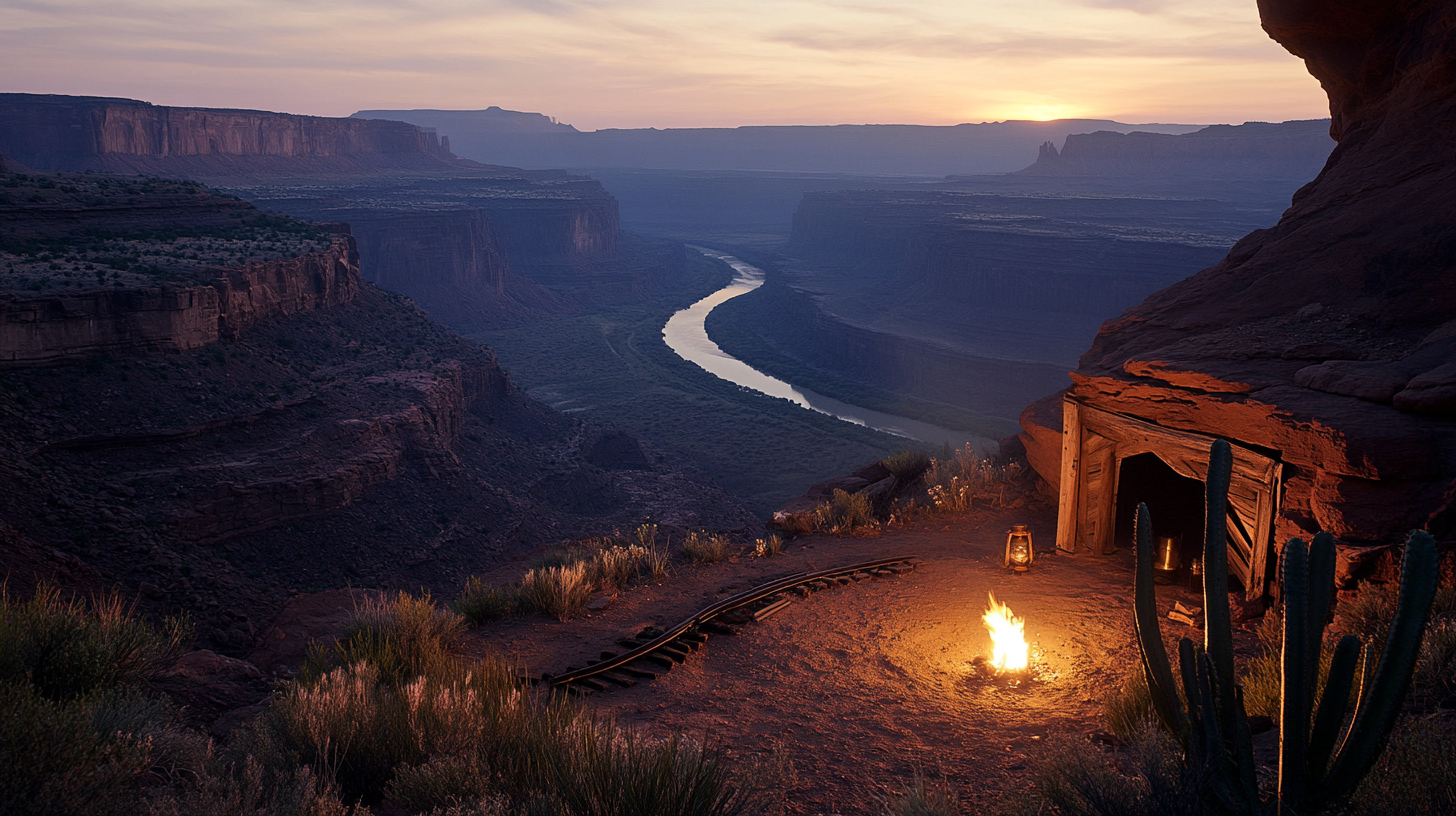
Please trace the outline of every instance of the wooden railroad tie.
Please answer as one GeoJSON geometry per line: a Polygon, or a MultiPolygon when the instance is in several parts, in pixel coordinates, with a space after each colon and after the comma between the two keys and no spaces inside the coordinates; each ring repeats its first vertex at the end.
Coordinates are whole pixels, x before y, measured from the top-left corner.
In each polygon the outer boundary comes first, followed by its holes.
{"type": "Polygon", "coordinates": [[[542,674],[540,680],[523,677],[523,682],[545,684],[575,695],[586,695],[606,690],[611,686],[630,688],[642,681],[655,679],[687,659],[691,653],[700,650],[713,635],[733,636],[739,633],[738,626],[767,619],[790,605],[794,600],[806,598],[817,591],[867,580],[902,575],[916,569],[918,558],[906,557],[897,559],[885,559],[807,574],[797,573],[736,594],[705,608],[692,617],[667,630],[649,625],[634,636],[620,638],[614,642],[627,652],[601,651],[599,660],[588,661],[585,669],[568,668],[559,675],[542,674]]]}

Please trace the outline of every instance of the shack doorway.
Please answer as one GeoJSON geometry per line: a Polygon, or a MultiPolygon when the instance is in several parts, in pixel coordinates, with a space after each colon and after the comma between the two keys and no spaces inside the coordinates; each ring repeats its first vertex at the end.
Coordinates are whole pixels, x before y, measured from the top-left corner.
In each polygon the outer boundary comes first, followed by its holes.
{"type": "Polygon", "coordinates": [[[1153,535],[1157,537],[1169,536],[1178,540],[1179,564],[1187,565],[1202,552],[1206,496],[1205,483],[1179,474],[1153,452],[1125,457],[1120,464],[1114,538],[1117,547],[1131,549],[1134,544],[1137,505],[1147,503],[1152,521],[1153,535]]]}
{"type": "MultiPolygon", "coordinates": [[[[1161,514],[1152,505],[1155,534],[1169,525],[1196,531],[1185,535],[1185,543],[1202,544],[1203,486],[1213,437],[1166,428],[1138,418],[1092,408],[1069,397],[1064,400],[1062,466],[1057,537],[1057,549],[1067,552],[1114,553],[1124,526],[1132,530],[1132,513],[1123,506],[1126,501],[1135,509],[1141,490],[1156,491],[1148,482],[1161,483],[1170,494],[1168,510],[1161,514]],[[1137,482],[1120,489],[1123,477],[1137,482]],[[1169,480],[1165,468],[1184,481],[1169,480]],[[1197,514],[1185,508],[1196,500],[1197,514]],[[1135,459],[1125,472],[1123,463],[1135,459]]],[[[1280,491],[1282,465],[1272,457],[1232,443],[1233,465],[1226,521],[1229,575],[1244,587],[1248,598],[1260,598],[1265,593],[1269,558],[1280,491]]]]}

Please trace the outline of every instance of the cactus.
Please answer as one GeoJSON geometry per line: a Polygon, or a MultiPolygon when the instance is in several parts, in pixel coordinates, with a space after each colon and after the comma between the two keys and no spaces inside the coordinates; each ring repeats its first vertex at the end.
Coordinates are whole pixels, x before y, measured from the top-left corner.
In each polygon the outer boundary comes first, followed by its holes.
{"type": "Polygon", "coordinates": [[[1382,752],[1408,690],[1437,581],[1437,549],[1433,537],[1422,531],[1412,532],[1405,548],[1396,614],[1373,676],[1359,685],[1353,723],[1344,729],[1364,645],[1354,635],[1342,638],[1334,652],[1323,694],[1316,695],[1323,634],[1333,598],[1336,542],[1326,533],[1317,534],[1310,545],[1293,538],[1285,547],[1281,564],[1285,606],[1278,790],[1273,800],[1261,801],[1241,690],[1234,677],[1232,634],[1227,598],[1226,501],[1232,467],[1232,450],[1226,441],[1217,440],[1210,453],[1207,487],[1204,586],[1205,641],[1201,650],[1188,637],[1179,641],[1179,670],[1185,704],[1180,698],[1162,638],[1154,594],[1151,520],[1146,505],[1139,505],[1136,526],[1135,624],[1145,673],[1158,719],[1181,740],[1186,761],[1204,786],[1204,795],[1215,812],[1251,816],[1262,814],[1304,816],[1352,792],[1382,752]]]}

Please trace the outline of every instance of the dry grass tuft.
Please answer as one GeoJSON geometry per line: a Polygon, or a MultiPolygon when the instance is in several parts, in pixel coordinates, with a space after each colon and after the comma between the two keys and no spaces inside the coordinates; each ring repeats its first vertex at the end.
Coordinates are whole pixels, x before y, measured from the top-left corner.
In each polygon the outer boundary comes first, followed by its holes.
{"type": "Polygon", "coordinates": [[[729,556],[730,550],[727,538],[721,535],[713,535],[701,532],[694,532],[689,534],[682,544],[683,553],[693,562],[700,564],[715,563],[723,560],[729,556]]]}
{"type": "Polygon", "coordinates": [[[42,584],[27,602],[12,599],[7,588],[0,590],[0,682],[26,681],[38,694],[52,700],[61,700],[120,685],[144,681],[174,661],[191,639],[191,625],[185,617],[172,618],[158,631],[136,616],[132,607],[116,591],[85,603],[42,584]]]}
{"type": "Polygon", "coordinates": [[[579,562],[570,566],[542,567],[528,571],[523,578],[519,593],[522,604],[527,608],[554,616],[564,621],[578,614],[590,601],[593,589],[585,563],[579,562]]]}

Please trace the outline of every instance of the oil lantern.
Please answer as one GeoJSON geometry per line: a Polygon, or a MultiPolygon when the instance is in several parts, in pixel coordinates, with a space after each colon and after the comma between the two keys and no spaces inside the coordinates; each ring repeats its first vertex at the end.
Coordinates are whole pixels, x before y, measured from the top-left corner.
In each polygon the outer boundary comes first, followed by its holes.
{"type": "Polygon", "coordinates": [[[1032,537],[1025,524],[1016,524],[1008,533],[1004,565],[1017,572],[1027,572],[1034,561],[1034,553],[1032,537]]]}

